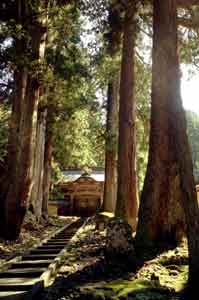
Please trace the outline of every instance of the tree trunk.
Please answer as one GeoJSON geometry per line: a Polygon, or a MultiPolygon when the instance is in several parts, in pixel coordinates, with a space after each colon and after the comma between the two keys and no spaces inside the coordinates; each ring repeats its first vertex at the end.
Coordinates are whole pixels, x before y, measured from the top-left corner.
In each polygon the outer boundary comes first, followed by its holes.
{"type": "Polygon", "coordinates": [[[105,164],[105,174],[104,197],[104,210],[114,213],[116,204],[117,186],[117,155],[118,133],[118,112],[119,88],[118,90],[119,84],[119,76],[117,73],[109,83],[108,86],[107,109],[107,114],[106,137],[106,141],[105,164]]]}
{"type": "Polygon", "coordinates": [[[196,293],[198,290],[199,262],[199,210],[193,172],[192,158],[187,135],[185,112],[182,105],[182,101],[180,91],[180,74],[178,57],[177,52],[177,15],[176,0],[174,1],[170,1],[171,13],[171,17],[173,18],[173,22],[171,22],[173,31],[172,38],[173,51],[171,54],[170,67],[168,71],[169,72],[170,86],[170,131],[173,132],[173,146],[176,160],[178,163],[180,179],[180,186],[182,191],[183,197],[181,197],[182,205],[184,210],[187,228],[188,245],[189,255],[189,289],[191,296],[195,297],[196,293]]]}
{"type": "Polygon", "coordinates": [[[184,197],[180,185],[180,176],[177,161],[174,152],[175,135],[170,125],[170,105],[172,100],[171,79],[171,70],[173,70],[174,57],[177,50],[176,30],[173,26],[175,12],[173,6],[172,1],[166,1],[154,0],[153,39],[153,52],[152,81],[152,96],[151,119],[149,158],[147,169],[141,200],[138,227],[136,238],[137,244],[141,248],[153,247],[154,243],[164,244],[165,243],[177,243],[181,236],[181,231],[185,230],[185,225],[184,215],[180,199],[184,197]]]}
{"type": "Polygon", "coordinates": [[[45,218],[47,218],[48,214],[48,203],[50,190],[51,180],[51,165],[52,159],[53,141],[53,135],[51,131],[49,130],[47,133],[45,146],[44,163],[44,170],[43,189],[43,197],[42,212],[42,216],[45,218]]]}
{"type": "MultiPolygon", "coordinates": [[[[1,179],[1,188],[0,205],[1,209],[0,212],[1,216],[0,221],[0,236],[4,236],[5,232],[4,231],[6,219],[5,218],[6,201],[5,201],[8,191],[10,182],[15,182],[19,166],[15,163],[17,160],[20,151],[19,144],[20,142],[18,133],[19,133],[20,120],[23,100],[24,101],[27,82],[27,71],[22,67],[15,71],[14,78],[14,84],[15,82],[14,90],[14,94],[12,98],[12,111],[10,120],[9,124],[10,128],[9,128],[8,151],[8,165],[4,175],[1,179]]],[[[23,41],[20,41],[17,45],[17,51],[22,51],[23,41]]]]}
{"type": "Polygon", "coordinates": [[[46,124],[46,110],[40,110],[38,115],[37,128],[36,139],[35,154],[34,161],[33,182],[33,186],[31,196],[31,205],[33,209],[33,211],[38,221],[39,221],[42,215],[43,192],[43,188],[44,168],[44,154],[45,146],[46,124]]]}
{"type": "MultiPolygon", "coordinates": [[[[197,289],[199,270],[199,214],[198,205],[194,183],[192,161],[186,131],[186,121],[181,99],[180,90],[180,78],[179,65],[177,51],[177,17],[176,0],[154,0],[154,35],[153,60],[152,108],[150,146],[149,161],[145,183],[141,201],[141,207],[139,217],[138,231],[136,240],[139,246],[143,245],[149,244],[160,238],[166,238],[166,234],[170,226],[168,223],[168,213],[172,214],[179,222],[183,223],[183,218],[182,214],[176,211],[176,206],[179,199],[174,198],[173,205],[171,205],[168,191],[172,189],[169,174],[174,179],[172,169],[174,168],[176,172],[176,178],[180,192],[180,198],[184,211],[187,228],[189,255],[189,283],[191,290],[197,289]],[[158,148],[158,142],[161,147],[158,154],[155,148],[158,148]],[[159,132],[164,129],[165,137],[159,132]],[[162,168],[162,174],[160,174],[158,168],[162,168]],[[173,160],[169,158],[169,154],[172,155],[173,160]],[[157,180],[158,175],[163,178],[157,180]],[[166,148],[166,155],[163,150],[166,148]],[[176,218],[176,212],[179,217],[176,218]],[[162,115],[161,119],[158,115],[162,115]],[[166,168],[164,172],[163,166],[166,168]],[[157,210],[154,206],[158,206],[157,210]]],[[[173,228],[168,234],[174,236],[173,228]]]]}
{"type": "MultiPolygon", "coordinates": [[[[30,40],[27,44],[31,47],[31,58],[29,62],[29,70],[25,67],[18,67],[19,74],[21,73],[21,69],[26,71],[24,77],[26,77],[25,84],[22,85],[18,80],[16,83],[18,92],[14,100],[13,108],[17,107],[16,116],[14,110],[12,113],[12,118],[15,122],[13,132],[17,131],[17,138],[11,139],[9,141],[9,152],[10,162],[9,175],[10,177],[8,190],[5,202],[5,227],[4,237],[7,239],[13,240],[18,237],[23,220],[30,198],[32,186],[33,164],[34,149],[36,134],[36,125],[39,95],[41,84],[39,77],[39,66],[41,63],[44,56],[47,28],[47,14],[42,14],[42,18],[37,10],[37,17],[35,17],[35,4],[34,8],[25,1],[20,1],[18,2],[20,24],[27,30],[30,35],[30,40]],[[37,64],[36,70],[34,69],[37,64]]],[[[20,63],[24,61],[24,55],[27,54],[28,48],[25,47],[22,52],[18,52],[18,56],[20,63]]],[[[18,39],[16,48],[22,43],[18,39]]],[[[45,5],[47,5],[47,1],[45,1],[45,5]]]]}
{"type": "Polygon", "coordinates": [[[21,116],[22,118],[19,131],[19,151],[18,156],[16,162],[12,161],[16,168],[12,171],[14,176],[14,180],[10,183],[8,192],[6,200],[5,211],[5,222],[7,230],[6,233],[6,239],[14,239],[18,236],[23,218],[25,214],[26,209],[26,205],[29,199],[31,191],[32,185],[32,166],[34,151],[34,145],[33,141],[36,130],[35,125],[35,119],[33,119],[37,117],[37,109],[39,97],[39,93],[38,88],[33,87],[34,81],[28,79],[28,92],[25,98],[24,108],[21,116]]]}
{"type": "Polygon", "coordinates": [[[115,4],[111,4],[109,8],[109,29],[110,31],[108,35],[108,48],[107,50],[108,54],[112,60],[114,66],[113,75],[112,73],[108,84],[107,101],[107,117],[106,124],[105,159],[105,177],[103,207],[105,211],[113,212],[114,214],[115,210],[117,193],[117,163],[118,141],[118,125],[119,103],[119,91],[120,71],[116,61],[118,55],[120,51],[121,43],[121,28],[119,20],[120,16],[119,10],[115,8],[115,4]],[[115,21],[118,20],[118,22],[115,21]]]}
{"type": "Polygon", "coordinates": [[[120,97],[119,120],[119,129],[118,162],[118,189],[117,193],[116,216],[126,218],[135,231],[136,225],[138,203],[135,158],[135,110],[134,87],[134,52],[136,32],[136,21],[135,23],[136,7],[135,3],[130,1],[127,6],[124,23],[123,49],[122,56],[121,76],[120,87],[120,97]]]}

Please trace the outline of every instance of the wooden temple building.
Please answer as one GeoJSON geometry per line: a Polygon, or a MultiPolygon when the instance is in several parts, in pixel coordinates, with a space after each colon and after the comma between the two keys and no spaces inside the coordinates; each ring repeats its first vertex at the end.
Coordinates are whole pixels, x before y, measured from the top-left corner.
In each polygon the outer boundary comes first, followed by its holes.
{"type": "Polygon", "coordinates": [[[91,215],[100,209],[103,201],[104,177],[104,170],[100,168],[97,168],[92,170],[91,174],[85,174],[80,170],[67,170],[63,172],[63,173],[65,179],[59,183],[59,188],[62,194],[62,198],[55,201],[49,201],[49,214],[68,215],[91,215]]]}
{"type": "MultiPolygon", "coordinates": [[[[61,181],[58,185],[62,195],[63,196],[59,199],[49,201],[48,209],[50,215],[91,215],[95,213],[102,205],[103,200],[104,180],[104,169],[100,168],[96,168],[88,175],[82,173],[84,172],[79,169],[66,170],[63,173],[65,179],[61,181]]],[[[198,202],[199,202],[199,185],[196,186],[198,202]]]]}

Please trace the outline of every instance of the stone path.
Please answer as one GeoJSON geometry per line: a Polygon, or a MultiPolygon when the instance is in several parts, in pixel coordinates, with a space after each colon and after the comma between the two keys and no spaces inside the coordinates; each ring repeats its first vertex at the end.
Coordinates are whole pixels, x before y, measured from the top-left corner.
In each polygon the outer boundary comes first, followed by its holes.
{"type": "Polygon", "coordinates": [[[74,235],[83,222],[83,220],[78,220],[78,221],[68,224],[58,231],[50,238],[46,240],[39,246],[35,248],[28,251],[27,253],[8,262],[4,271],[0,273],[0,300],[6,300],[31,299],[44,287],[48,286],[53,280],[59,267],[60,267],[66,252],[65,248],[70,240],[74,235]]]}

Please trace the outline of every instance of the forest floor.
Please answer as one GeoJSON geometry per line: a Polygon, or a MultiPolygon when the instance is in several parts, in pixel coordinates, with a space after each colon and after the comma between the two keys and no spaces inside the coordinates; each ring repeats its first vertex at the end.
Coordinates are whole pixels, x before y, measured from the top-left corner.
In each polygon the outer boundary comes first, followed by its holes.
{"type": "Polygon", "coordinates": [[[152,259],[146,260],[144,264],[136,270],[129,271],[129,266],[115,266],[108,264],[104,257],[104,248],[106,239],[104,230],[100,231],[96,229],[96,225],[92,218],[77,232],[68,247],[65,262],[61,267],[54,283],[49,288],[45,289],[37,299],[50,300],[143,300],[182,300],[182,291],[187,281],[188,265],[188,255],[186,245],[165,252],[152,259]]]}
{"type": "Polygon", "coordinates": [[[9,260],[15,257],[15,256],[19,256],[30,248],[34,247],[39,244],[45,239],[49,237],[59,229],[68,223],[72,222],[76,218],[68,217],[49,217],[47,220],[40,223],[36,222],[35,217],[30,213],[28,213],[24,221],[19,239],[11,242],[9,241],[0,240],[0,267],[9,260]]]}

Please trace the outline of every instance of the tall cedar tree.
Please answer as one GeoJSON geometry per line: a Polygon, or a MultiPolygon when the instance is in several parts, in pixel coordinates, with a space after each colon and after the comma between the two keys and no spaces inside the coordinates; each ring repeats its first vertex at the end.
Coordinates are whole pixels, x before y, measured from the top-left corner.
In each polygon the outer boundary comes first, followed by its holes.
{"type": "Polygon", "coordinates": [[[151,119],[150,141],[149,152],[149,159],[147,169],[141,200],[137,234],[137,246],[140,242],[140,247],[153,247],[154,243],[164,244],[166,242],[176,243],[180,237],[180,231],[185,228],[184,223],[184,216],[182,206],[180,201],[184,196],[180,184],[180,177],[178,163],[174,152],[175,134],[173,130],[171,130],[170,113],[171,102],[173,97],[171,87],[171,74],[176,65],[175,60],[177,48],[174,25],[173,12],[169,3],[154,1],[154,7],[153,30],[153,50],[152,57],[153,61],[152,72],[152,96],[151,119]],[[170,14],[165,12],[170,9],[170,14]]]}
{"type": "Polygon", "coordinates": [[[3,195],[4,197],[4,214],[2,219],[4,226],[0,228],[7,228],[1,234],[5,239],[13,240],[18,237],[29,200],[33,183],[32,179],[33,175],[34,154],[37,124],[37,116],[41,85],[41,74],[40,72],[45,49],[47,30],[47,13],[48,1],[17,1],[17,6],[16,23],[21,26],[25,34],[21,37],[15,36],[14,40],[16,52],[16,67],[14,76],[15,78],[15,85],[14,94],[12,102],[12,112],[10,126],[10,132],[8,152],[8,170],[7,183],[4,187],[3,195]]]}
{"type": "MultiPolygon", "coordinates": [[[[106,133],[105,158],[105,175],[104,196],[103,209],[106,211],[113,212],[115,211],[117,192],[117,155],[118,133],[118,123],[119,101],[119,84],[120,70],[116,68],[110,79],[108,83],[107,100],[107,110],[106,133]]],[[[110,57],[114,60],[117,56],[120,50],[121,40],[121,27],[119,10],[112,5],[109,9],[109,21],[110,31],[108,35],[108,53],[110,57]]]]}
{"type": "Polygon", "coordinates": [[[134,80],[134,59],[135,51],[136,25],[136,1],[128,1],[126,5],[126,9],[124,23],[123,43],[122,58],[121,71],[119,113],[119,133],[118,156],[118,189],[117,191],[116,216],[125,218],[130,223],[135,231],[138,204],[137,187],[136,177],[135,154],[135,104],[134,91],[135,87],[134,80]]]}
{"type": "Polygon", "coordinates": [[[181,99],[180,90],[180,77],[179,64],[177,50],[177,0],[154,0],[154,28],[152,93],[152,104],[151,127],[150,146],[149,161],[145,183],[141,201],[141,206],[139,216],[139,221],[136,241],[140,244],[141,238],[144,243],[157,240],[160,233],[160,239],[166,238],[164,230],[169,228],[168,221],[168,213],[175,215],[176,201],[179,200],[174,198],[174,205],[170,205],[170,173],[172,181],[174,179],[173,174],[169,172],[173,167],[176,171],[176,180],[180,190],[180,199],[184,211],[187,229],[189,256],[189,285],[193,291],[197,284],[199,273],[199,213],[193,175],[192,161],[186,131],[186,121],[181,99]],[[160,132],[165,132],[165,138],[160,132]],[[169,203],[168,204],[163,202],[162,198],[169,203]],[[156,148],[162,148],[157,152],[156,148]],[[161,114],[161,118],[157,116],[161,114]],[[159,177],[162,177],[161,182],[159,177]],[[168,165],[165,164],[164,159],[168,165]]]}

